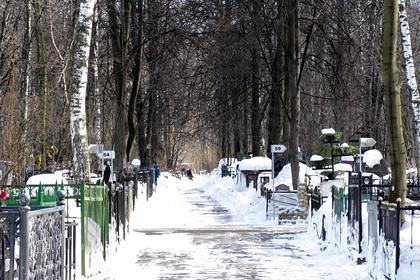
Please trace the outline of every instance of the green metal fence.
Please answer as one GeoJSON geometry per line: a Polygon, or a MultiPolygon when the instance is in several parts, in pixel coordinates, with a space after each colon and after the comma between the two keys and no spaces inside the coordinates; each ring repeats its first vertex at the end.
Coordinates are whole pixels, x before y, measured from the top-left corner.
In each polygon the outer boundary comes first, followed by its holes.
{"type": "Polygon", "coordinates": [[[80,195],[80,185],[76,184],[69,185],[65,185],[60,183],[45,185],[46,184],[33,185],[19,185],[12,187],[8,187],[4,189],[9,193],[9,197],[3,202],[3,206],[21,206],[20,198],[23,193],[28,194],[30,198],[29,206],[40,206],[44,207],[49,206],[56,206],[57,200],[57,192],[61,190],[64,192],[66,199],[70,199],[73,198],[78,199],[80,195]]]}
{"type": "Polygon", "coordinates": [[[82,275],[87,276],[92,273],[93,267],[90,266],[92,258],[100,254],[105,258],[105,249],[109,239],[108,216],[108,201],[107,190],[104,185],[95,185],[81,184],[81,241],[82,245],[81,262],[82,275]]]}
{"type": "Polygon", "coordinates": [[[340,188],[335,186],[332,187],[333,207],[333,213],[335,217],[340,218],[342,213],[345,213],[347,202],[346,204],[347,199],[347,195],[345,195],[344,190],[344,188],[340,188]]]}
{"type": "MultiPolygon", "coordinates": [[[[106,248],[109,243],[109,199],[107,186],[101,185],[93,185],[81,183],[69,185],[60,184],[48,185],[23,185],[5,189],[9,194],[8,199],[2,202],[2,206],[7,206],[16,207],[21,206],[20,196],[24,193],[30,195],[30,206],[56,206],[57,202],[57,191],[63,191],[66,199],[74,199],[79,202],[81,214],[80,216],[81,250],[81,271],[83,276],[89,276],[97,272],[98,267],[94,267],[92,260],[100,255],[104,258],[106,257],[106,248]]],[[[121,203],[124,209],[123,213],[118,213],[124,221],[124,225],[129,222],[133,206],[133,186],[126,187],[121,203]]]]}

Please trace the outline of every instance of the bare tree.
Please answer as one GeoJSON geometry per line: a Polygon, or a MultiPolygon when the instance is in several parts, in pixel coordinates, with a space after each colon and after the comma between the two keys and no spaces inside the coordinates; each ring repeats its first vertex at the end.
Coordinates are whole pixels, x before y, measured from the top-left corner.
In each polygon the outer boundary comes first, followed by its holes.
{"type": "Polygon", "coordinates": [[[70,119],[71,127],[71,135],[73,151],[73,157],[74,173],[76,180],[88,179],[90,175],[89,154],[88,148],[86,110],[86,98],[88,71],[89,52],[90,48],[92,31],[92,23],[94,15],[95,0],[85,0],[80,3],[80,7],[78,25],[78,35],[76,41],[76,45],[75,62],[73,72],[72,87],[72,92],[70,104],[70,111],[71,115],[70,119]]]}
{"type": "Polygon", "coordinates": [[[402,200],[402,205],[405,205],[406,197],[406,151],[403,134],[403,126],[401,114],[401,103],[399,78],[397,64],[397,49],[398,27],[398,0],[386,0],[384,6],[383,42],[382,53],[383,74],[386,118],[387,122],[388,142],[390,153],[392,176],[392,183],[395,189],[395,194],[394,199],[398,197],[402,200]]]}

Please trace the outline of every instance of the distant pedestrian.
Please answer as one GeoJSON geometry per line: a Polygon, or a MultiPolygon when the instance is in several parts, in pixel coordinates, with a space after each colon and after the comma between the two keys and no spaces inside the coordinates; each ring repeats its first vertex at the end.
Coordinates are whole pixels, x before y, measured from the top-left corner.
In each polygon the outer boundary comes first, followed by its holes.
{"type": "Polygon", "coordinates": [[[109,183],[110,176],[111,174],[111,170],[110,166],[108,162],[106,162],[106,164],[103,176],[103,180],[106,185],[110,184],[109,183]]]}
{"type": "Polygon", "coordinates": [[[191,180],[193,179],[193,177],[192,173],[190,169],[187,169],[186,173],[187,177],[191,180]]]}

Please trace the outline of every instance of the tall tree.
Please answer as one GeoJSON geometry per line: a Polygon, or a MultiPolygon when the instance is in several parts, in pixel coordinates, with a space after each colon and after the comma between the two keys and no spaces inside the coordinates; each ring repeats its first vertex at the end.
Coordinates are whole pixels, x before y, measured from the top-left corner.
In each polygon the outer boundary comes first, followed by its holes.
{"type": "Polygon", "coordinates": [[[392,176],[392,183],[395,189],[396,196],[402,200],[402,205],[405,205],[406,195],[406,151],[403,134],[403,125],[401,113],[401,105],[399,77],[397,63],[397,49],[398,27],[398,0],[385,0],[384,5],[384,19],[383,30],[382,53],[382,73],[384,84],[384,91],[388,141],[392,176]]]}
{"type": "Polygon", "coordinates": [[[21,72],[20,93],[23,105],[22,128],[21,144],[23,147],[23,167],[26,167],[26,162],[28,157],[30,153],[28,142],[28,103],[29,93],[30,83],[29,85],[30,77],[30,67],[31,45],[32,21],[31,20],[31,7],[30,0],[25,0],[25,28],[22,49],[21,72]]]}
{"type": "Polygon", "coordinates": [[[420,174],[420,153],[419,149],[420,137],[420,98],[418,90],[416,77],[412,50],[411,43],[411,38],[405,0],[399,0],[399,18],[401,38],[403,50],[403,54],[406,78],[407,82],[408,90],[410,94],[411,98],[411,103],[414,114],[414,119],[415,127],[414,131],[415,135],[414,140],[415,141],[414,148],[415,152],[414,156],[417,167],[417,174],[420,174]]]}
{"type": "Polygon", "coordinates": [[[70,123],[73,154],[73,158],[74,172],[76,180],[88,179],[90,172],[87,129],[86,110],[86,97],[88,74],[88,67],[92,30],[92,23],[94,15],[95,0],[81,0],[80,5],[78,23],[76,43],[72,84],[72,91],[70,105],[70,123]]]}
{"type": "Polygon", "coordinates": [[[268,133],[267,138],[268,144],[266,149],[267,155],[271,156],[270,145],[274,144],[278,144],[282,142],[282,126],[283,120],[289,121],[287,116],[283,116],[288,114],[288,108],[284,108],[283,100],[284,88],[284,56],[283,37],[284,31],[283,24],[284,18],[282,1],[277,0],[277,24],[275,30],[276,45],[275,50],[271,73],[272,82],[270,94],[270,103],[268,117],[268,133]]]}
{"type": "Polygon", "coordinates": [[[288,90],[290,94],[290,104],[291,120],[290,125],[289,148],[289,154],[291,165],[293,189],[297,190],[299,183],[299,161],[298,157],[299,141],[300,119],[300,92],[298,86],[298,52],[299,40],[298,11],[299,3],[295,0],[288,0],[287,3],[288,25],[288,46],[287,44],[288,67],[287,71],[288,77],[288,90]]]}
{"type": "MultiPolygon", "coordinates": [[[[131,0],[132,22],[133,27],[131,31],[132,51],[134,59],[132,70],[132,80],[133,80],[128,109],[128,128],[129,134],[127,142],[127,149],[126,156],[129,160],[136,133],[135,120],[136,106],[138,110],[137,115],[140,118],[136,119],[138,123],[142,121],[143,111],[143,100],[142,96],[139,96],[141,92],[141,71],[143,64],[143,13],[143,0],[131,0]]],[[[145,150],[144,139],[144,133],[142,132],[137,134],[139,145],[139,151],[145,150]]],[[[140,158],[142,158],[142,152],[139,152],[140,158]]]]}
{"type": "Polygon", "coordinates": [[[251,15],[254,22],[254,38],[251,44],[251,112],[252,150],[253,156],[261,156],[261,130],[260,99],[260,65],[259,67],[260,42],[259,37],[261,25],[260,21],[261,15],[261,5],[258,0],[254,0],[256,1],[252,1],[252,8],[251,15]]]}
{"type": "Polygon", "coordinates": [[[112,46],[113,70],[115,85],[115,99],[114,134],[113,136],[115,148],[115,163],[114,167],[118,171],[122,170],[127,160],[126,154],[127,150],[127,139],[128,135],[127,130],[127,100],[128,96],[126,88],[127,78],[127,50],[129,34],[129,28],[131,5],[129,0],[122,0],[117,4],[118,1],[114,0],[107,0],[107,8],[109,20],[110,32],[112,46]],[[117,14],[117,7],[119,7],[119,14],[117,14]]]}
{"type": "Polygon", "coordinates": [[[45,46],[44,33],[42,27],[42,12],[43,10],[40,5],[39,0],[34,0],[35,24],[35,33],[37,45],[37,69],[38,87],[40,104],[39,107],[39,113],[41,122],[40,125],[40,144],[41,164],[41,168],[45,170],[46,164],[46,135],[47,103],[47,94],[48,90],[47,88],[48,84],[47,73],[46,50],[45,46]]]}

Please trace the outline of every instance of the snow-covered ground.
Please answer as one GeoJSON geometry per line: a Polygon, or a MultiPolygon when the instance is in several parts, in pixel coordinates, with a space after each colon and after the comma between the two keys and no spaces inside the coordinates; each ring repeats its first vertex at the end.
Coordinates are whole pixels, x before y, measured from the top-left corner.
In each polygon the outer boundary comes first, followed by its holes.
{"type": "Polygon", "coordinates": [[[265,201],[255,190],[236,186],[234,179],[212,175],[196,176],[192,181],[185,178],[177,179],[164,172],[159,179],[156,191],[147,203],[143,192],[139,196],[130,226],[130,234],[118,246],[112,245],[106,262],[102,265],[100,273],[90,279],[253,279],[369,279],[366,265],[357,265],[340,252],[338,248],[322,245],[313,232],[310,224],[308,232],[305,224],[286,226],[279,226],[276,221],[265,221],[265,201]],[[220,213],[206,214],[202,208],[207,202],[216,206],[220,213]]]}

